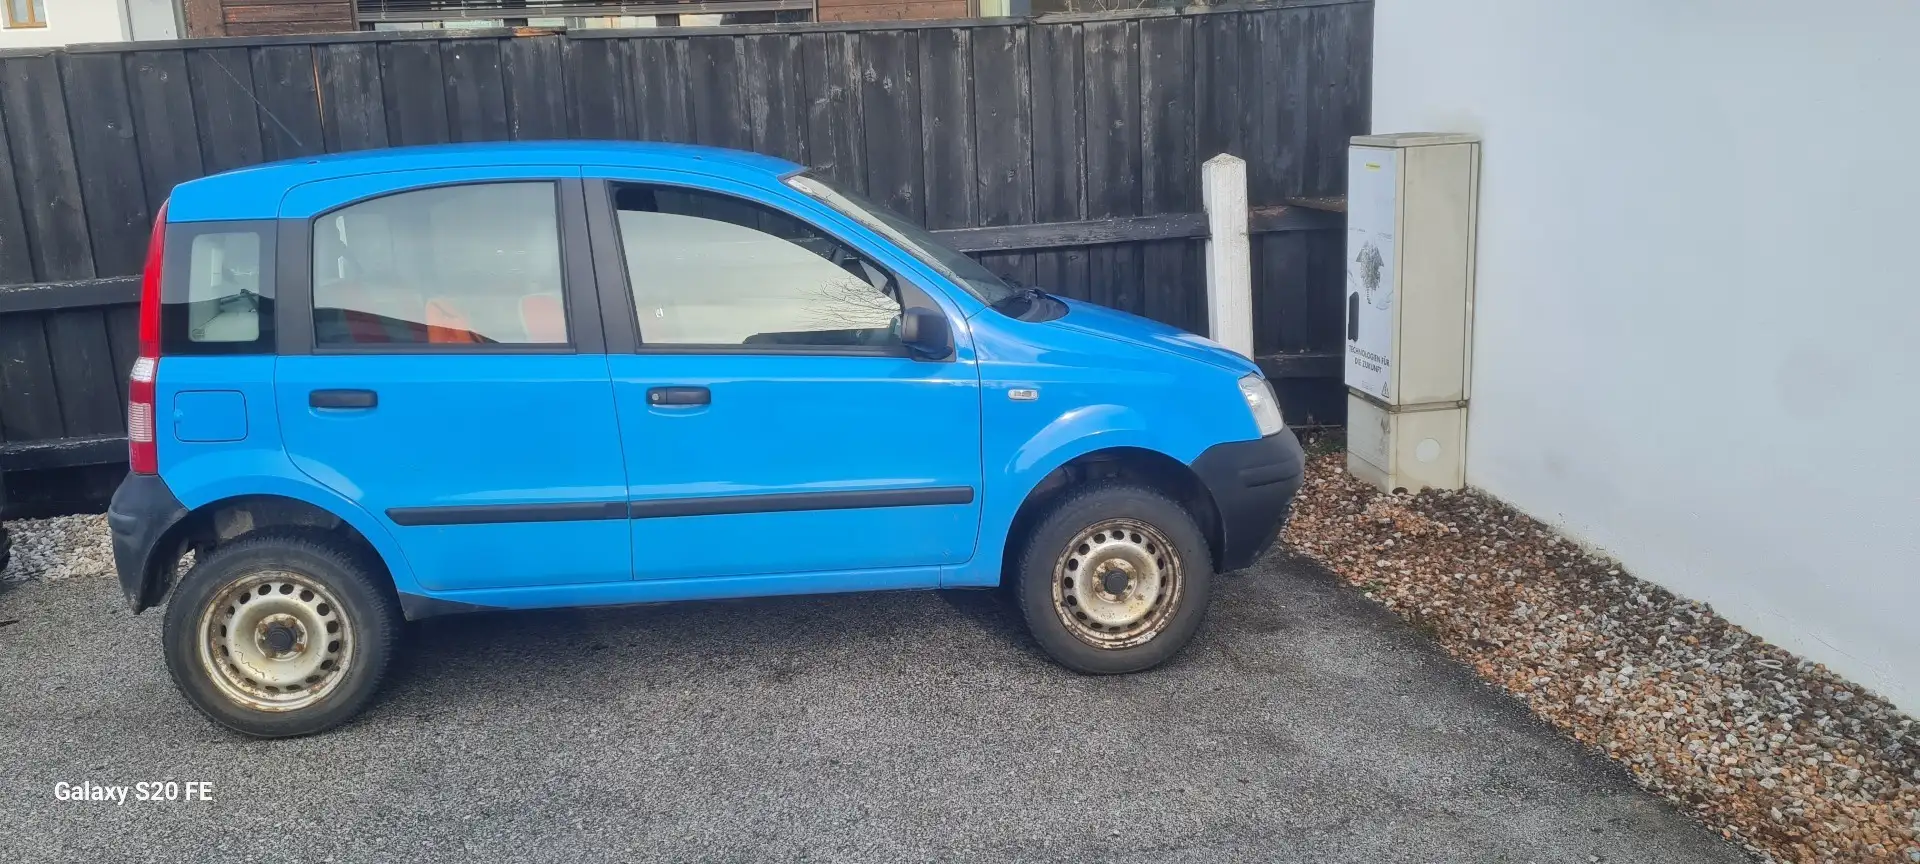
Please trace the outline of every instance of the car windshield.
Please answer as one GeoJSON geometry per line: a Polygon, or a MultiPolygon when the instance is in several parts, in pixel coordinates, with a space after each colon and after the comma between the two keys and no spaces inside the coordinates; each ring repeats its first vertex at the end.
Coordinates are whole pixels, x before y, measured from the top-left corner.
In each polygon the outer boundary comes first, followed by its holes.
{"type": "Polygon", "coordinates": [[[1018,289],[964,254],[944,244],[927,230],[900,216],[851,192],[844,191],[813,175],[798,173],[785,178],[790,186],[825,203],[900,246],[983,302],[991,306],[1017,293],[1018,289]]]}

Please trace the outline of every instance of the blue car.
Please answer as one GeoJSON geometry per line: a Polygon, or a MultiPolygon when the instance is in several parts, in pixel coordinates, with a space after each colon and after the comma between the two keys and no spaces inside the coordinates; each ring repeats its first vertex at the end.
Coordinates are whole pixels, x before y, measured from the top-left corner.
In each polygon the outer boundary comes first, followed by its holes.
{"type": "Polygon", "coordinates": [[[1161,664],[1191,639],[1204,614],[1214,573],[1247,567],[1271,545],[1301,481],[1302,453],[1255,364],[1209,340],[1137,317],[1008,283],[914,224],[784,160],[722,149],[613,142],[549,142],[392,149],[279,162],[179,184],[153,227],[140,302],[140,349],[129,386],[130,471],[108,513],[119,580],[135,613],[165,603],[164,661],[183,694],[212,720],[245,734],[276,738],[322,731],[356,715],[379,689],[405,621],[451,613],[839,592],[1008,586],[1038,646],[1063,665],[1087,674],[1128,673],[1161,664]]]}

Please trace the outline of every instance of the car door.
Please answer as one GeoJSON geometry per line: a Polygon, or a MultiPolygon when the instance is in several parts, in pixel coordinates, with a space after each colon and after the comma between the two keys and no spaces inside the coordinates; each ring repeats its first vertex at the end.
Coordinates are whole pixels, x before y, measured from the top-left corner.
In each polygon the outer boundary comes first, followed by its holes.
{"type": "Polygon", "coordinates": [[[588,167],[586,173],[596,267],[610,343],[609,361],[629,480],[636,579],[812,575],[818,578],[785,583],[792,591],[937,586],[940,568],[970,559],[978,530],[980,473],[979,382],[969,345],[938,361],[913,357],[896,333],[903,303],[942,311],[941,300],[888,262],[882,243],[843,219],[831,231],[818,223],[837,216],[798,197],[718,177],[588,167]]]}
{"type": "Polygon", "coordinates": [[[281,236],[304,256],[286,272],[281,296],[290,304],[274,384],[286,449],[297,468],[385,521],[424,589],[439,591],[516,588],[630,580],[625,474],[584,227],[584,202],[577,168],[535,167],[414,170],[321,181],[294,188],[283,202],[281,236]]]}

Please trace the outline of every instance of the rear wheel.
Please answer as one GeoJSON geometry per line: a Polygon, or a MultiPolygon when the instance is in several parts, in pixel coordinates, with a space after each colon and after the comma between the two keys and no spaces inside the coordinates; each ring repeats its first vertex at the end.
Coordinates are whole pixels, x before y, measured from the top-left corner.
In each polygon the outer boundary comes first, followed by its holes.
{"type": "Polygon", "coordinates": [[[1071,669],[1095,675],[1139,671],[1158,665],[1177,653],[1196,633],[1209,599],[1212,568],[1209,550],[1194,519],[1182,507],[1152,489],[1126,484],[1102,484],[1069,493],[1036,523],[1019,564],[1017,593],[1030,632],[1052,658],[1071,669]]]}
{"type": "Polygon", "coordinates": [[[167,666],[176,684],[198,710],[227,728],[258,737],[287,737],[314,733],[336,726],[358,713],[377,691],[389,665],[401,617],[391,596],[379,587],[372,568],[350,548],[322,535],[264,532],[221,546],[196,564],[177,587],[167,609],[163,637],[167,666]]]}

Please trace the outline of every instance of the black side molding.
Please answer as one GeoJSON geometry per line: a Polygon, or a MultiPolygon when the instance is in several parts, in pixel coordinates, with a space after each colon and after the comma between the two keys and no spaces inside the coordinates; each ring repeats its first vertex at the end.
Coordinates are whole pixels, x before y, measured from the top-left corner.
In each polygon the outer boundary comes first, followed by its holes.
{"type": "Polygon", "coordinates": [[[626,518],[626,505],[622,502],[565,502],[561,503],[496,505],[464,505],[390,508],[385,512],[396,525],[412,526],[606,520],[626,518]]]}
{"type": "Polygon", "coordinates": [[[967,504],[974,502],[974,489],[968,485],[887,490],[865,490],[680,498],[627,502],[574,502],[514,505],[464,505],[390,508],[385,512],[399,526],[487,524],[525,522],[589,521],[690,516],[967,504]]]}
{"type": "Polygon", "coordinates": [[[939,505],[970,504],[974,498],[974,489],[968,486],[883,490],[865,490],[660,499],[630,502],[630,517],[635,519],[687,516],[939,505]]]}

